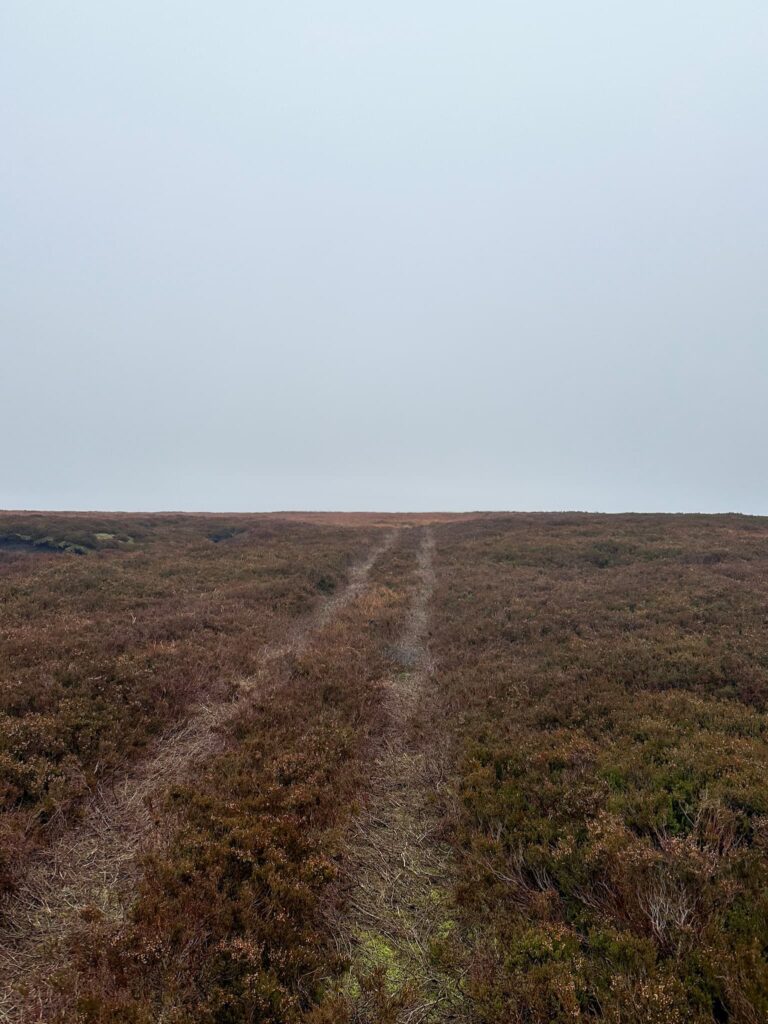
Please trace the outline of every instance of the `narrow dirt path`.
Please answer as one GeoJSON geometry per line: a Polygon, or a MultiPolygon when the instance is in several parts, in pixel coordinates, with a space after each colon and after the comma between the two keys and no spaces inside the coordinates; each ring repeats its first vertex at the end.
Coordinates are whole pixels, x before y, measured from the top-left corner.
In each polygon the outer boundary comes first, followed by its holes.
{"type": "Polygon", "coordinates": [[[30,999],[19,995],[22,989],[46,983],[65,962],[67,936],[84,914],[95,912],[118,922],[130,904],[140,855],[162,842],[166,828],[153,802],[159,806],[168,787],[182,782],[196,765],[217,752],[221,744],[220,728],[241,711],[249,696],[270,685],[276,660],[304,651],[315,635],[364,591],[372,566],[393,544],[398,533],[392,532],[350,571],[347,585],[326,601],[280,645],[265,648],[258,673],[242,682],[236,698],[220,703],[197,705],[183,726],[159,739],[142,761],[116,783],[97,792],[86,807],[82,820],[31,862],[21,888],[3,908],[3,922],[0,928],[0,1021],[44,1020],[29,1009],[30,999]]]}
{"type": "Polygon", "coordinates": [[[435,583],[433,563],[434,539],[427,527],[419,547],[417,580],[406,627],[394,654],[402,669],[387,680],[386,705],[390,724],[370,775],[369,796],[364,813],[358,819],[346,848],[346,912],[338,927],[341,945],[352,963],[339,993],[348,1019],[362,1022],[436,1022],[465,1020],[456,973],[450,968],[450,949],[454,929],[450,848],[440,838],[446,794],[445,769],[440,738],[430,733],[428,687],[432,670],[427,644],[430,601],[435,583]]]}

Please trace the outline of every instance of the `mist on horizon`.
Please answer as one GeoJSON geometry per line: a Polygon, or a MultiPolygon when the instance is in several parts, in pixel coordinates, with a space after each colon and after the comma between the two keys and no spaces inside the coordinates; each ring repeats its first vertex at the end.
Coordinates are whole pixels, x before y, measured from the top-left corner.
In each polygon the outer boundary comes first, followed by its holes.
{"type": "Polygon", "coordinates": [[[252,511],[283,509],[386,510],[555,509],[767,512],[768,380],[768,132],[768,7],[757,2],[618,5],[587,3],[394,3],[380,9],[338,1],[278,5],[75,1],[67,5],[7,0],[0,11],[0,123],[5,144],[0,170],[2,359],[0,413],[3,444],[0,502],[2,508],[252,511]]]}

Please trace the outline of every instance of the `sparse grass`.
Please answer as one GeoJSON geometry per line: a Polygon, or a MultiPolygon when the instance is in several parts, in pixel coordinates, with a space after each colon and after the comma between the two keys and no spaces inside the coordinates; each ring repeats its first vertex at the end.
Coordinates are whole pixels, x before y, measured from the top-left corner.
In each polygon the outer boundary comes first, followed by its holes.
{"type": "Polygon", "coordinates": [[[431,676],[427,639],[430,603],[434,584],[432,535],[428,530],[410,534],[411,550],[403,542],[397,578],[409,584],[409,606],[402,633],[392,651],[393,662],[383,693],[384,728],[378,745],[371,747],[364,808],[350,825],[346,846],[340,909],[332,924],[348,960],[347,970],[308,1018],[312,1024],[376,1024],[405,1021],[416,1024],[446,1020],[467,1020],[454,970],[453,943],[455,906],[451,889],[450,851],[441,834],[445,812],[442,750],[435,745],[431,724],[431,676]]]}

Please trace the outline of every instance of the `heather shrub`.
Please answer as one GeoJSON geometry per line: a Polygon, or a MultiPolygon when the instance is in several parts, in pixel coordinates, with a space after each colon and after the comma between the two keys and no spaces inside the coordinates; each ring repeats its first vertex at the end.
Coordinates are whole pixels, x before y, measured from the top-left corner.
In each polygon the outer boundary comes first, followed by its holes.
{"type": "Polygon", "coordinates": [[[264,645],[279,638],[343,579],[350,564],[373,544],[376,531],[315,524],[281,522],[262,517],[131,516],[6,514],[0,516],[2,534],[58,538],[64,545],[81,544],[85,555],[38,544],[0,548],[0,600],[4,612],[0,643],[0,808],[5,812],[0,851],[0,898],[11,886],[33,842],[45,840],[44,826],[57,829],[76,814],[81,797],[137,758],[153,738],[185,714],[202,693],[209,699],[225,699],[240,678],[256,671],[264,645]],[[209,535],[218,531],[230,539],[216,544],[209,535]]]}
{"type": "Polygon", "coordinates": [[[542,1022],[602,1019],[613,1023],[736,1021],[752,1024],[768,1018],[768,904],[765,891],[768,740],[766,715],[768,649],[761,630],[766,598],[766,526],[741,517],[514,517],[439,528],[441,581],[435,623],[443,727],[454,737],[457,771],[454,834],[463,929],[466,991],[478,1021],[542,1022]]]}
{"type": "Polygon", "coordinates": [[[72,940],[73,974],[63,986],[54,1019],[92,1022],[173,1020],[177,1024],[231,1021],[298,1022],[320,1002],[327,982],[344,967],[327,922],[327,904],[342,852],[342,831],[354,809],[355,796],[364,784],[366,755],[383,728],[381,682],[393,665],[388,652],[402,628],[407,580],[399,569],[404,555],[397,551],[373,571],[371,588],[340,613],[306,648],[271,663],[270,675],[262,678],[261,694],[235,718],[227,732],[228,749],[186,784],[169,793],[167,815],[176,825],[166,847],[146,857],[138,896],[128,920],[119,928],[95,920],[72,940]]]}

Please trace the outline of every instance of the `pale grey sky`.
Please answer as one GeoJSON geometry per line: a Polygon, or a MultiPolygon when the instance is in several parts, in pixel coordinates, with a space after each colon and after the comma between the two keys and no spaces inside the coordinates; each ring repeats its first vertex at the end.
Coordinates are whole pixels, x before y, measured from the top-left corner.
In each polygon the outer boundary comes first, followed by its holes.
{"type": "Polygon", "coordinates": [[[768,511],[768,6],[764,0],[617,0],[312,2],[157,0],[4,0],[0,6],[0,507],[255,510],[282,508],[396,509],[545,508],[768,511]]]}

